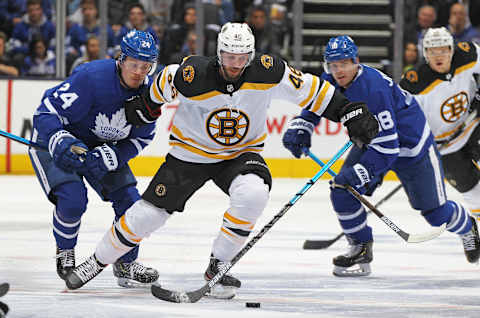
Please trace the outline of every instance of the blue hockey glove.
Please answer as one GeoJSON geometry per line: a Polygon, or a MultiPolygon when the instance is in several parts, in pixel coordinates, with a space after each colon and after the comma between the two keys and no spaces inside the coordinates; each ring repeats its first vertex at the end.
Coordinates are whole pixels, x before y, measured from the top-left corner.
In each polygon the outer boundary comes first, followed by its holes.
{"type": "Polygon", "coordinates": [[[358,190],[371,181],[370,175],[367,169],[361,164],[357,162],[353,167],[349,167],[341,170],[339,174],[335,177],[331,183],[332,187],[343,187],[346,185],[350,185],[358,190]]]}
{"type": "Polygon", "coordinates": [[[56,166],[67,172],[74,172],[83,167],[83,155],[88,151],[88,147],[80,140],[75,137],[67,131],[63,130],[59,130],[50,137],[48,147],[50,153],[56,166]]]}
{"type": "Polygon", "coordinates": [[[300,158],[305,148],[309,149],[311,146],[311,136],[315,127],[320,122],[320,117],[316,115],[309,111],[303,110],[300,116],[295,117],[290,121],[286,131],[283,136],[282,140],[284,147],[288,149],[296,158],[300,158]]]}
{"type": "Polygon", "coordinates": [[[84,165],[82,173],[96,181],[101,181],[105,176],[109,172],[116,170],[118,167],[118,161],[116,151],[114,146],[103,144],[86,153],[85,158],[84,165]]]}

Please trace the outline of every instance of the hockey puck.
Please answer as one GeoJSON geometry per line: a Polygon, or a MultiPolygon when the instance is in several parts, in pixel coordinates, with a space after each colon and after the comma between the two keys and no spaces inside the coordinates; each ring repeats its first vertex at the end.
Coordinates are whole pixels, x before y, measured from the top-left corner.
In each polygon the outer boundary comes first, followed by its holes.
{"type": "Polygon", "coordinates": [[[260,308],[260,303],[256,302],[247,302],[246,305],[246,307],[251,308],[260,308]]]}

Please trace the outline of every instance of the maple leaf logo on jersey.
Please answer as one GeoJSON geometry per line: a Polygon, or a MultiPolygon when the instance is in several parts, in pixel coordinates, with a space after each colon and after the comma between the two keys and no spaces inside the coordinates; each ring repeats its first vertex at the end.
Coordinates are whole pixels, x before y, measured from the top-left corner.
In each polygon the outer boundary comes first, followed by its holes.
{"type": "Polygon", "coordinates": [[[111,121],[103,112],[98,114],[95,120],[95,129],[90,129],[96,136],[102,140],[109,141],[116,141],[121,140],[127,138],[129,134],[131,129],[131,125],[127,123],[125,113],[123,109],[121,109],[112,115],[111,121]]]}

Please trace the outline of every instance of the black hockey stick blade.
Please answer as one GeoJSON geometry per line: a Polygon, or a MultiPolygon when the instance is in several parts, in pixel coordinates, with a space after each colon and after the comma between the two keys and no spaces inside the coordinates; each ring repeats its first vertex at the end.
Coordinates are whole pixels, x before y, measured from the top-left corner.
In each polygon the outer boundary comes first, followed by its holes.
{"type": "Polygon", "coordinates": [[[204,285],[201,289],[189,292],[179,292],[168,290],[163,288],[159,285],[151,285],[151,291],[152,295],[160,299],[171,302],[178,303],[194,303],[201,299],[209,290],[209,285],[204,285]]]}
{"type": "Polygon", "coordinates": [[[334,238],[329,240],[306,240],[303,245],[303,249],[309,250],[318,249],[323,249],[327,248],[333,244],[344,236],[343,232],[339,234],[334,238]]]}

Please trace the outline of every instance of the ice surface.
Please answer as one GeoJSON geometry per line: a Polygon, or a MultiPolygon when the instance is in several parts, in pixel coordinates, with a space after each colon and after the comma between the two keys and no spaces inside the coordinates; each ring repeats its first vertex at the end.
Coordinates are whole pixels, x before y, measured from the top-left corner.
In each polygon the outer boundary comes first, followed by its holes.
{"type": "MultiPolygon", "coordinates": [[[[10,292],[0,299],[11,307],[10,317],[66,318],[73,317],[220,317],[225,318],[288,317],[480,317],[480,268],[466,262],[460,240],[456,235],[446,232],[435,240],[419,244],[406,244],[373,214],[368,219],[374,230],[375,242],[371,276],[362,278],[339,278],[332,275],[332,257],[347,251],[344,238],[325,250],[301,250],[304,239],[329,239],[340,233],[340,228],[330,206],[328,185],[326,181],[318,181],[232,269],[243,285],[235,299],[226,301],[205,298],[194,304],[177,304],[164,302],[153,297],[148,289],[139,290],[118,288],[110,267],[79,291],[66,291],[63,282],[56,276],[54,255],[55,246],[51,228],[52,206],[45,198],[36,179],[31,176],[0,176],[1,201],[0,226],[0,281],[10,282],[10,292]],[[261,308],[245,308],[245,302],[261,302],[261,308]]],[[[207,265],[212,241],[218,232],[223,214],[228,204],[228,198],[210,182],[187,203],[186,211],[171,218],[165,227],[143,241],[139,260],[160,270],[160,282],[166,288],[180,290],[194,290],[204,285],[202,275],[207,265]]],[[[81,262],[93,252],[96,245],[112,222],[113,214],[110,204],[100,201],[94,192],[90,191],[88,209],[83,218],[77,248],[77,262],[81,262]]],[[[417,212],[411,209],[404,193],[399,192],[379,209],[406,232],[421,233],[431,229],[417,212]]],[[[305,185],[306,179],[275,179],[270,202],[255,228],[257,232],[305,185]]],[[[396,186],[397,182],[386,182],[370,200],[373,204],[396,186]]],[[[150,178],[139,178],[140,191],[146,188],[150,178]]],[[[461,200],[460,195],[448,187],[449,198],[461,200]]]]}

